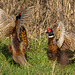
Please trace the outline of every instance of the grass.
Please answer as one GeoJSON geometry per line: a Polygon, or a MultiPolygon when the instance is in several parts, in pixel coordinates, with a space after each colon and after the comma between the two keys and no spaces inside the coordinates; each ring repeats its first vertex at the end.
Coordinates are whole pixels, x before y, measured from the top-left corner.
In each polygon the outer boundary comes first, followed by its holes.
{"type": "Polygon", "coordinates": [[[42,38],[40,43],[40,47],[38,41],[34,42],[36,41],[33,40],[28,43],[31,45],[30,51],[29,49],[26,53],[27,60],[32,66],[33,67],[29,67],[25,66],[23,67],[18,64],[15,63],[12,57],[11,53],[9,53],[8,49],[8,45],[10,42],[10,40],[6,39],[7,40],[1,39],[0,44],[0,75],[55,75],[53,74],[58,75],[75,75],[75,63],[70,64],[63,68],[61,68],[61,66],[56,62],[54,70],[54,72],[52,71],[53,67],[53,65],[54,61],[50,61],[48,58],[47,53],[48,48],[46,36],[44,39],[42,38]]]}

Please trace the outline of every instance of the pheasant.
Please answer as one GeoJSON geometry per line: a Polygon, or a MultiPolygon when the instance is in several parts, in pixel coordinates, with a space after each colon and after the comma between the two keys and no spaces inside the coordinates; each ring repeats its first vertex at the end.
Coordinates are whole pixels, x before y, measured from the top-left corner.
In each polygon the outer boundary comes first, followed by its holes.
{"type": "Polygon", "coordinates": [[[65,29],[64,24],[60,21],[58,26],[54,34],[53,31],[53,30],[49,28],[46,28],[48,29],[44,32],[48,33],[48,53],[49,59],[53,60],[51,59],[55,60],[58,59],[58,61],[62,64],[66,65],[68,62],[68,57],[69,59],[68,54],[67,52],[66,54],[66,50],[69,50],[74,51],[75,49],[75,34],[71,32],[66,32],[65,29]]]}
{"type": "Polygon", "coordinates": [[[53,44],[54,34],[52,29],[48,28],[47,27],[47,32],[45,33],[48,33],[48,53],[49,59],[51,59],[55,60],[56,59],[58,46],[55,44],[53,44]]]}
{"type": "Polygon", "coordinates": [[[20,22],[21,16],[25,16],[20,14],[22,13],[20,13],[17,17],[16,15],[16,21],[13,21],[15,20],[8,15],[1,9],[0,10],[0,36],[1,34],[0,38],[5,37],[7,37],[11,35],[12,33],[11,42],[8,47],[10,53],[11,51],[12,55],[12,56],[15,62],[23,66],[27,65],[31,66],[30,65],[27,61],[25,57],[26,47],[27,49],[28,43],[28,42],[26,30],[24,26],[23,27],[23,23],[21,27],[20,22]]]}
{"type": "Polygon", "coordinates": [[[14,60],[21,65],[23,65],[23,66],[27,64],[28,64],[25,58],[25,55],[24,54],[26,50],[28,43],[26,31],[24,27],[21,27],[20,32],[21,32],[20,35],[21,40],[20,42],[17,38],[17,34],[16,29],[19,19],[18,21],[19,18],[20,20],[21,14],[20,12],[19,16],[16,17],[15,25],[16,23],[16,25],[13,32],[12,38],[12,42],[8,47],[10,52],[12,53],[13,57],[14,60]],[[21,42],[22,41],[24,42],[21,42]],[[22,45],[21,46],[21,44],[22,44],[22,45]]]}

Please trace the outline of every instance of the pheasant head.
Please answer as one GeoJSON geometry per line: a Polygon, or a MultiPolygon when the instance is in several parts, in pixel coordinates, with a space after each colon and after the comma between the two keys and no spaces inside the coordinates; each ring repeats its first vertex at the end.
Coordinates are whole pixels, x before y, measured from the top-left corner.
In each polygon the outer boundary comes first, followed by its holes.
{"type": "Polygon", "coordinates": [[[45,33],[48,33],[48,38],[50,38],[54,37],[54,34],[52,29],[48,28],[47,27],[47,32],[45,33]]]}

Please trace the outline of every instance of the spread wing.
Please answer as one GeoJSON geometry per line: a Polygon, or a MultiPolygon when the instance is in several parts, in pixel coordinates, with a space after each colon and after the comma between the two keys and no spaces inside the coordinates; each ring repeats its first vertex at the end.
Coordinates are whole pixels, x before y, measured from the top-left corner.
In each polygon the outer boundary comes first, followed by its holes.
{"type": "Polygon", "coordinates": [[[60,21],[56,30],[54,34],[55,35],[54,38],[54,43],[56,43],[59,48],[63,45],[65,33],[65,29],[64,24],[60,21]]]}
{"type": "Polygon", "coordinates": [[[58,47],[62,49],[68,49],[74,51],[75,49],[75,33],[71,32],[66,32],[65,29],[64,24],[60,21],[58,26],[55,32],[54,43],[57,44],[58,47]]]}
{"type": "Polygon", "coordinates": [[[28,44],[27,34],[28,36],[29,32],[27,31],[30,31],[26,28],[30,28],[26,26],[30,24],[31,24],[31,23],[33,19],[32,14],[33,16],[34,11],[34,7],[32,7],[34,6],[30,7],[24,10],[24,11],[18,24],[17,25],[17,38],[20,39],[18,40],[22,42],[23,41],[25,45],[26,48],[28,44]]]}
{"type": "Polygon", "coordinates": [[[24,29],[26,33],[27,31],[27,37],[33,37],[29,35],[32,34],[30,33],[34,34],[30,31],[34,29],[30,26],[35,25],[32,23],[35,23],[35,15],[34,17],[35,11],[36,11],[34,6],[32,6],[24,10],[22,15],[20,21],[17,26],[17,36],[20,42],[22,40],[21,35],[21,33],[24,29]]]}
{"type": "Polygon", "coordinates": [[[15,26],[15,22],[12,17],[11,17],[5,13],[5,10],[4,12],[1,8],[0,11],[0,38],[7,37],[12,34],[13,30],[15,26]]]}
{"type": "Polygon", "coordinates": [[[65,32],[65,37],[64,42],[62,46],[62,48],[72,50],[70,51],[74,51],[75,49],[75,33],[71,32],[65,32]]]}

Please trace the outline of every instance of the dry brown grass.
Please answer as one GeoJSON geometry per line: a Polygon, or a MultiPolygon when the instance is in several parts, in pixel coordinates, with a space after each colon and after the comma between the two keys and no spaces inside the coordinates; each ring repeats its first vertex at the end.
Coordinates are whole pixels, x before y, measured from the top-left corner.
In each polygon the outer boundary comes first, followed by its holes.
{"type": "Polygon", "coordinates": [[[34,20],[33,22],[31,18],[30,20],[30,24],[28,23],[26,27],[26,29],[30,29],[28,31],[28,35],[29,39],[31,35],[31,39],[32,38],[37,40],[38,38],[40,42],[41,36],[42,38],[44,33],[42,32],[48,27],[53,28],[54,32],[55,31],[59,21],[60,21],[60,20],[64,22],[66,31],[70,31],[75,32],[75,23],[74,18],[75,20],[75,13],[74,15],[75,11],[75,7],[74,4],[75,6],[75,1],[73,0],[0,0],[0,8],[1,8],[6,11],[6,13],[10,15],[15,19],[15,16],[19,13],[25,11],[23,10],[29,7],[34,6],[35,6],[35,15],[33,11],[32,16],[34,20]]]}

